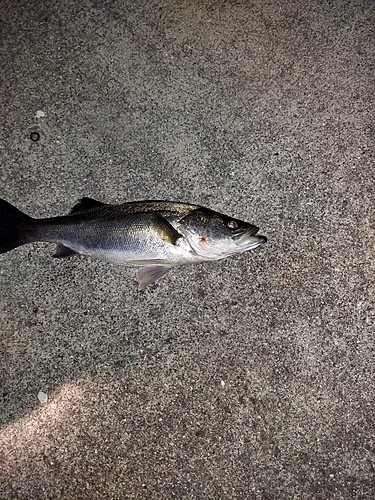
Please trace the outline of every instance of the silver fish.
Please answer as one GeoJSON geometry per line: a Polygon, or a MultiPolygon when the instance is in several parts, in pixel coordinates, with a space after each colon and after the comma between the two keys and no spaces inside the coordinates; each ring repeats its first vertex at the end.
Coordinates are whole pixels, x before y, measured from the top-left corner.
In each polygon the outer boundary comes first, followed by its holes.
{"type": "Polygon", "coordinates": [[[138,279],[140,290],[166,273],[170,268],[187,264],[218,260],[253,249],[266,242],[266,237],[257,235],[258,227],[197,205],[167,201],[142,201],[113,205],[107,204],[88,198],[83,198],[73,207],[68,215],[43,219],[34,219],[20,211],[8,202],[0,199],[0,253],[4,253],[24,244],[41,241],[57,243],[56,253],[52,257],[61,258],[77,254],[86,255],[113,263],[139,266],[138,279]]]}

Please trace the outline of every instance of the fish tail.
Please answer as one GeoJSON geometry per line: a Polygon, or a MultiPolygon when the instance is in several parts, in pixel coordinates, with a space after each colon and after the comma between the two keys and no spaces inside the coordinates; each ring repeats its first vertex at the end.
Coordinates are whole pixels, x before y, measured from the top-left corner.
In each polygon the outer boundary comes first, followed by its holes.
{"type": "Polygon", "coordinates": [[[32,235],[33,231],[32,230],[34,219],[25,214],[9,203],[7,201],[0,199],[0,254],[7,252],[19,246],[35,241],[32,235]]]}

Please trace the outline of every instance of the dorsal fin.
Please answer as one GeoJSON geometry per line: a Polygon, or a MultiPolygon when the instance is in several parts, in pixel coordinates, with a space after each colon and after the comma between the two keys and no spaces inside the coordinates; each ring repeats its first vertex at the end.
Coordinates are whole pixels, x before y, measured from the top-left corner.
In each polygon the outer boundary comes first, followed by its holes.
{"type": "Polygon", "coordinates": [[[72,208],[69,213],[69,214],[73,214],[77,213],[84,212],[91,209],[100,207],[106,205],[105,203],[86,197],[85,197],[81,199],[80,199],[72,208]]]}

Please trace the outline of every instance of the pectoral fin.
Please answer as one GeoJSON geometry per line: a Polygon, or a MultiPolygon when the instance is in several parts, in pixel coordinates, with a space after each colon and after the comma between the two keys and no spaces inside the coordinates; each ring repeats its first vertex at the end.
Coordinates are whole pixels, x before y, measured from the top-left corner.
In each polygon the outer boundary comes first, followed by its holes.
{"type": "Polygon", "coordinates": [[[144,266],[140,268],[138,272],[138,276],[139,290],[143,290],[147,285],[153,283],[170,270],[170,266],[155,265],[148,266],[144,266]]]}
{"type": "Polygon", "coordinates": [[[168,221],[157,212],[150,212],[149,215],[151,219],[150,223],[155,233],[164,241],[173,245],[175,245],[178,239],[180,239],[182,236],[168,221]]]}

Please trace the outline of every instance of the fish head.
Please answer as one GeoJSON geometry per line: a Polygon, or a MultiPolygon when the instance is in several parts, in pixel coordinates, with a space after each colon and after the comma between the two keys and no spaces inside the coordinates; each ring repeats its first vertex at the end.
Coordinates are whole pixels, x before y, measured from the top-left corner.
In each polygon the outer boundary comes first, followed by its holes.
{"type": "Polygon", "coordinates": [[[203,208],[199,208],[181,219],[178,231],[183,235],[190,246],[198,255],[207,260],[217,260],[235,254],[239,254],[254,249],[268,240],[263,236],[257,235],[258,227],[246,222],[203,208]]]}

